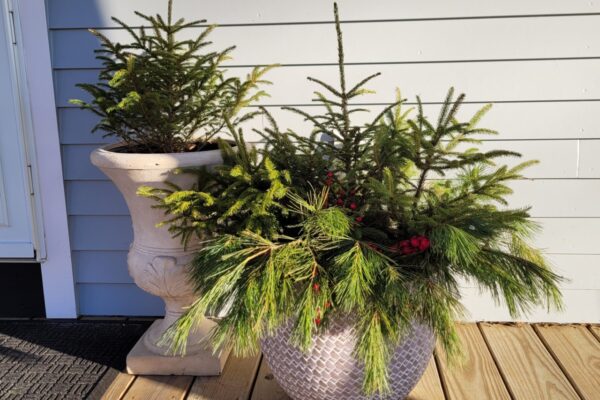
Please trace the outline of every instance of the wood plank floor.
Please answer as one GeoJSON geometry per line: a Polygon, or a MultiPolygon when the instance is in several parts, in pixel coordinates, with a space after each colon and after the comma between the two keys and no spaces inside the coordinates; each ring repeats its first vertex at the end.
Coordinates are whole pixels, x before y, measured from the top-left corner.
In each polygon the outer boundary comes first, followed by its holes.
{"type": "MultiPolygon", "coordinates": [[[[491,400],[502,399],[525,400],[552,400],[567,399],[600,400],[600,325],[506,324],[480,323],[476,324],[459,324],[458,329],[464,352],[463,361],[458,365],[449,365],[438,350],[433,357],[422,379],[409,396],[407,400],[491,400]]],[[[259,356],[252,358],[242,359],[231,356],[228,361],[222,375],[215,378],[179,376],[133,376],[122,373],[118,375],[101,398],[108,400],[135,399],[209,400],[290,400],[274,379],[266,362],[259,356]]]]}

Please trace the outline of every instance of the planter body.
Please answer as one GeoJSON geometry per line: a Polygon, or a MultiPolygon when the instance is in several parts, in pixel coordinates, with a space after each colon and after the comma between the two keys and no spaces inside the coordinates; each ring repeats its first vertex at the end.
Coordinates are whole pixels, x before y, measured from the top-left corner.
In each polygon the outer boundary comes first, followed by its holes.
{"type": "Polygon", "coordinates": [[[219,149],[192,153],[150,154],[118,153],[111,150],[122,144],[114,144],[95,150],[91,155],[91,161],[109,177],[123,194],[131,215],[134,234],[134,239],[128,254],[128,270],[136,284],[145,291],[162,298],[165,302],[165,317],[154,322],[126,358],[128,373],[162,375],[219,375],[227,357],[227,351],[213,353],[203,340],[216,323],[207,319],[202,320],[189,338],[185,356],[169,356],[169,345],[158,343],[165,330],[175,322],[196,298],[192,285],[188,282],[187,267],[200,245],[198,240],[192,240],[184,250],[179,238],[172,238],[167,226],[157,228],[156,224],[165,220],[164,210],[151,208],[156,203],[150,199],[138,196],[136,192],[140,186],[165,187],[164,181],[172,182],[183,188],[191,188],[196,177],[189,174],[174,174],[172,170],[179,168],[221,164],[222,160],[219,149]]]}
{"type": "MultiPolygon", "coordinates": [[[[307,354],[290,344],[291,325],[280,329],[277,334],[261,341],[261,347],[274,376],[286,393],[295,400],[357,400],[380,399],[380,396],[366,397],[362,391],[364,366],[353,355],[356,339],[354,327],[348,319],[338,318],[331,321],[328,331],[314,338],[313,346],[307,354]]],[[[432,355],[434,344],[434,335],[429,327],[415,323],[393,355],[389,367],[389,381],[392,392],[386,399],[395,400],[404,399],[418,382],[423,374],[432,355]]]]}

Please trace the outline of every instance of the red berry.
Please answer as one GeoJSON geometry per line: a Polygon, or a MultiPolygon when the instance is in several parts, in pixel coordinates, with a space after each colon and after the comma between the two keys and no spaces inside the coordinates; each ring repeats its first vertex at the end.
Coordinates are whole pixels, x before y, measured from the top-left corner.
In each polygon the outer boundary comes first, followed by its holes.
{"type": "Polygon", "coordinates": [[[333,179],[329,178],[325,181],[325,182],[327,186],[331,186],[333,183],[333,179]]]}
{"type": "Polygon", "coordinates": [[[363,216],[359,216],[355,218],[355,221],[359,223],[361,223],[363,220],[364,219],[363,216]]]}
{"type": "Polygon", "coordinates": [[[331,302],[329,301],[328,300],[325,304],[325,308],[327,309],[331,307],[331,302]]]}
{"type": "Polygon", "coordinates": [[[322,320],[318,317],[316,317],[315,319],[315,323],[318,327],[320,325],[321,321],[322,320]]]}
{"type": "Polygon", "coordinates": [[[342,198],[338,198],[336,203],[339,207],[340,206],[344,204],[344,200],[342,198]]]}
{"type": "Polygon", "coordinates": [[[409,240],[403,240],[398,243],[401,248],[403,249],[408,248],[410,247],[410,243],[409,240]]]}
{"type": "Polygon", "coordinates": [[[334,175],[335,174],[331,171],[328,171],[327,173],[327,177],[333,177],[334,175]]]}
{"type": "Polygon", "coordinates": [[[317,292],[320,290],[320,285],[318,283],[314,283],[313,285],[313,289],[316,293],[317,292]]]}
{"type": "Polygon", "coordinates": [[[430,243],[429,239],[425,237],[421,237],[419,245],[419,249],[420,251],[424,251],[430,247],[430,243]]]}
{"type": "Polygon", "coordinates": [[[352,202],[354,203],[351,203],[349,207],[350,209],[355,210],[357,207],[356,203],[352,202]]]}
{"type": "Polygon", "coordinates": [[[418,247],[420,243],[420,237],[418,236],[413,236],[410,240],[410,242],[411,246],[416,247],[418,247]]]}

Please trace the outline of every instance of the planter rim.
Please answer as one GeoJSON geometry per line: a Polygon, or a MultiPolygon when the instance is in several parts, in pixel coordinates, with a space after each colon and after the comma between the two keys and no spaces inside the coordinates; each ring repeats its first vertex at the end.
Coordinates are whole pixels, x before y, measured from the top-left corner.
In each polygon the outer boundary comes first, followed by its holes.
{"type": "Polygon", "coordinates": [[[108,169],[138,170],[169,169],[181,168],[215,164],[222,162],[221,153],[219,149],[180,153],[123,153],[111,151],[114,149],[123,146],[124,142],[119,142],[100,147],[96,149],[90,154],[91,163],[98,167],[108,169]]]}

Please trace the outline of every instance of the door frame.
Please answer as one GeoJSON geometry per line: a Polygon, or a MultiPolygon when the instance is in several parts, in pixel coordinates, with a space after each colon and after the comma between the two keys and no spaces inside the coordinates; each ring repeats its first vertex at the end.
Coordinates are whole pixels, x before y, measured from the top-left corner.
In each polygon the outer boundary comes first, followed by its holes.
{"type": "Polygon", "coordinates": [[[38,241],[37,257],[41,266],[46,318],[76,318],[78,314],[74,274],[71,255],[61,156],[61,152],[55,102],[45,0],[2,0],[8,1],[9,9],[13,13],[16,42],[15,49],[18,79],[21,81],[20,90],[23,101],[23,122],[28,150],[29,161],[32,166],[32,184],[36,193],[34,211],[38,241]]]}

